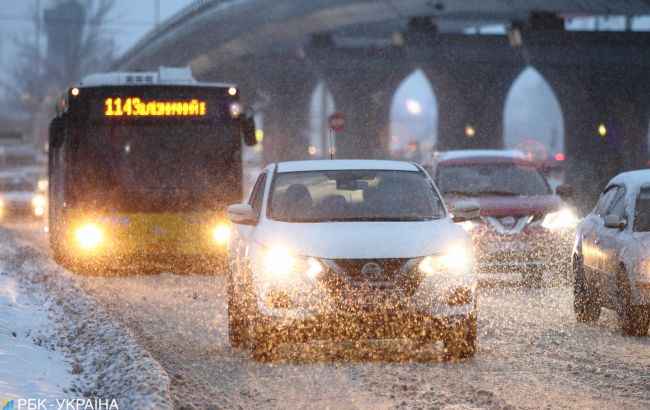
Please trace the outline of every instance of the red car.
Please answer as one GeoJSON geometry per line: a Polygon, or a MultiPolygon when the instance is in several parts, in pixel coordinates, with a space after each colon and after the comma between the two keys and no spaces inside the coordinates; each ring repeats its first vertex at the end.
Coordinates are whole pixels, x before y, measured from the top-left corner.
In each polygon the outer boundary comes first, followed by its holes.
{"type": "Polygon", "coordinates": [[[521,151],[490,150],[436,152],[429,160],[423,162],[424,167],[434,180],[451,212],[458,201],[475,200],[481,205],[481,219],[462,223],[474,243],[477,261],[478,280],[489,281],[519,280],[532,286],[542,285],[545,271],[554,273],[551,278],[566,283],[570,271],[569,258],[573,235],[578,219],[563,200],[571,194],[571,187],[559,185],[554,192],[538,168],[538,164],[530,160],[521,151]]]}

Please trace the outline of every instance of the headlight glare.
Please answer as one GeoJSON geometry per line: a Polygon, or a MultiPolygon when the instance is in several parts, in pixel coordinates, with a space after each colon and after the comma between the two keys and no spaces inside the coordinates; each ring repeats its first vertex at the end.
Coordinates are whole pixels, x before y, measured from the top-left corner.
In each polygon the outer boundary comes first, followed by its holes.
{"type": "Polygon", "coordinates": [[[462,273],[470,267],[471,263],[471,258],[466,249],[461,246],[455,246],[441,254],[433,255],[423,258],[418,267],[421,272],[428,276],[439,274],[458,273],[462,273]]]}
{"type": "Polygon", "coordinates": [[[458,225],[459,225],[467,232],[468,232],[474,229],[476,226],[475,222],[469,220],[467,221],[459,222],[458,225]]]}
{"type": "Polygon", "coordinates": [[[43,208],[45,205],[45,198],[44,196],[39,194],[40,195],[35,195],[32,199],[31,203],[34,208],[43,208]]]}
{"type": "Polygon", "coordinates": [[[93,224],[89,223],[78,228],[75,235],[78,242],[81,247],[88,250],[96,248],[104,239],[103,231],[97,226],[93,224]]]}
{"type": "Polygon", "coordinates": [[[293,269],[295,262],[294,258],[286,249],[280,248],[272,248],[267,251],[265,259],[265,265],[266,270],[275,275],[285,276],[293,269]]]}
{"type": "Polygon", "coordinates": [[[223,245],[229,242],[230,234],[230,229],[227,225],[223,224],[219,224],[214,228],[212,233],[214,241],[218,244],[223,245]]]}
{"type": "Polygon", "coordinates": [[[559,211],[547,214],[544,219],[542,223],[542,227],[551,230],[562,230],[573,229],[577,226],[578,220],[577,216],[573,212],[573,211],[567,208],[564,208],[559,211]]]}
{"type": "Polygon", "coordinates": [[[313,258],[308,258],[307,263],[308,267],[305,273],[311,279],[316,279],[320,274],[323,270],[323,267],[320,262],[313,258]]]}
{"type": "Polygon", "coordinates": [[[311,257],[307,258],[293,255],[284,248],[271,248],[266,253],[264,262],[266,271],[276,277],[285,277],[291,275],[303,275],[311,279],[315,279],[323,272],[324,268],[322,264],[316,259],[311,257]]]}

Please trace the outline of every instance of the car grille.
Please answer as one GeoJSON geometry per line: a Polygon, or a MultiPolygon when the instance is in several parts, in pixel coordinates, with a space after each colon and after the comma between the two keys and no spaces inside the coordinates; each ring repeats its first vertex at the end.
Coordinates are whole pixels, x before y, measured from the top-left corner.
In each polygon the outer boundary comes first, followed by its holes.
{"type": "Polygon", "coordinates": [[[498,233],[503,234],[516,234],[522,232],[530,225],[539,220],[539,216],[531,215],[525,216],[510,216],[496,217],[488,216],[481,218],[485,221],[498,233]]]}
{"type": "Polygon", "coordinates": [[[323,279],[326,287],[335,298],[343,291],[347,292],[388,291],[399,291],[406,295],[411,295],[423,279],[417,268],[418,258],[411,259],[401,258],[390,258],[388,259],[341,259],[325,261],[328,267],[327,272],[323,279]]]}

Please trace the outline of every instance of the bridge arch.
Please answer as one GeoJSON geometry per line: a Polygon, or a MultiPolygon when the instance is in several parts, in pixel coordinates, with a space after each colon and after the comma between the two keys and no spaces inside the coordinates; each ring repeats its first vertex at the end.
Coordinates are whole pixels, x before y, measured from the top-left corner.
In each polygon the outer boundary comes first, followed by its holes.
{"type": "Polygon", "coordinates": [[[531,66],[527,66],[519,74],[512,83],[508,92],[503,109],[503,146],[510,149],[519,147],[531,140],[535,141],[544,147],[547,158],[552,158],[556,157],[563,160],[566,149],[565,138],[565,128],[563,112],[557,96],[550,84],[538,70],[531,66]]]}
{"type": "MultiPolygon", "coordinates": [[[[330,150],[330,134],[328,120],[329,115],[336,111],[333,95],[325,81],[319,81],[314,88],[310,97],[308,131],[308,138],[309,144],[307,149],[307,153],[310,158],[324,158],[328,157],[330,150]]],[[[336,146],[335,136],[331,135],[331,143],[336,146]]]]}
{"type": "Polygon", "coordinates": [[[431,152],[436,145],[438,133],[438,104],[433,86],[423,71],[418,68],[405,77],[396,89],[392,97],[389,113],[389,128],[384,150],[387,156],[398,159],[417,159],[421,156],[431,152]]]}

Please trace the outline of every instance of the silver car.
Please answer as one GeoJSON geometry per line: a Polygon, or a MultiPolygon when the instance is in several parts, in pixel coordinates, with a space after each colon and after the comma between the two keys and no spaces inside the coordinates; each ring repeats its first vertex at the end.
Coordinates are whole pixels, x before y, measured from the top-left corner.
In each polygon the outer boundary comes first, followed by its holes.
{"type": "Polygon", "coordinates": [[[617,312],[622,334],[640,336],[647,334],[650,323],[650,170],[642,170],[622,173],[611,180],[607,185],[594,209],[582,220],[577,229],[572,259],[575,277],[574,284],[574,304],[576,319],[580,322],[593,322],[599,319],[601,307],[609,308],[617,312]]]}

